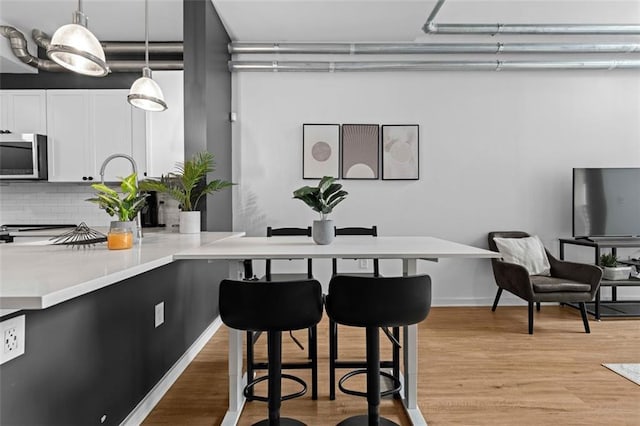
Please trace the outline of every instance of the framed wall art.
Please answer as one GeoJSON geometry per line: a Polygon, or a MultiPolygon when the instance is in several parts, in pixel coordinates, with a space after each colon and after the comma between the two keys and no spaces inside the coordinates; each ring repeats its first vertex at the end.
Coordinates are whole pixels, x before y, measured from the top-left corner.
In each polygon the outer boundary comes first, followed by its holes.
{"type": "Polygon", "coordinates": [[[379,179],[379,126],[376,124],[342,124],[342,179],[379,179]]]}
{"type": "Polygon", "coordinates": [[[382,125],[382,180],[415,180],[419,179],[419,125],[382,125]]]}
{"type": "Polygon", "coordinates": [[[339,124],[303,124],[303,179],[320,179],[325,176],[339,177],[339,152],[340,128],[339,124]]]}

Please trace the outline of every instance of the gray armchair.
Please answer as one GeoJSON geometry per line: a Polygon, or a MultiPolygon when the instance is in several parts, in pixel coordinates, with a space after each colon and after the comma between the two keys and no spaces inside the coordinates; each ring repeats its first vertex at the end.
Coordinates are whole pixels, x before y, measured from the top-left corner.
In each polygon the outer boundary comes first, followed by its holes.
{"type": "MultiPolygon", "coordinates": [[[[578,303],[586,334],[590,332],[585,303],[593,300],[599,288],[603,270],[594,265],[562,261],[555,258],[545,249],[551,268],[551,276],[530,275],[523,266],[506,262],[501,259],[491,259],[493,271],[498,290],[491,311],[495,311],[503,290],[506,290],[528,302],[529,328],[529,334],[533,334],[533,304],[537,303],[537,310],[540,310],[540,302],[578,303]]],[[[519,238],[530,237],[527,233],[519,231],[502,231],[488,233],[488,245],[491,250],[499,251],[493,237],[508,238],[519,238]]]]}

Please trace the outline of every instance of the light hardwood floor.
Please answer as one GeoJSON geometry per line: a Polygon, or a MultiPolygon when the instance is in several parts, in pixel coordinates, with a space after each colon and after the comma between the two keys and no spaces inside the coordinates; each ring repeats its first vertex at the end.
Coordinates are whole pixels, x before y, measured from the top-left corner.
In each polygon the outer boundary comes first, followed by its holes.
{"type": "MultiPolygon", "coordinates": [[[[640,425],[640,386],[602,367],[600,363],[640,363],[640,319],[591,321],[591,334],[585,334],[579,314],[572,307],[544,306],[535,315],[534,335],[527,335],[527,307],[499,307],[494,314],[488,308],[434,308],[419,328],[419,407],[430,425],[640,425]]],[[[143,423],[153,425],[218,425],[224,415],[227,403],[227,334],[224,326],[210,341],[143,423]]],[[[334,425],[347,416],[366,413],[366,400],[338,393],[335,401],[328,400],[328,368],[327,323],[326,318],[319,325],[320,380],[318,401],[312,401],[309,392],[303,397],[283,402],[281,414],[298,419],[310,425],[334,425]]],[[[363,332],[349,327],[340,327],[340,353],[355,358],[364,348],[363,332]]],[[[239,425],[249,425],[267,416],[266,403],[250,402],[245,407],[239,425]]],[[[380,411],[383,415],[403,425],[409,424],[396,400],[383,400],[380,411]]],[[[287,359],[305,356],[286,335],[282,338],[287,359]]],[[[310,375],[302,371],[293,372],[309,382],[310,375]]],[[[300,331],[295,334],[301,338],[307,333],[300,331]]],[[[285,382],[284,390],[291,389],[285,382]]]]}

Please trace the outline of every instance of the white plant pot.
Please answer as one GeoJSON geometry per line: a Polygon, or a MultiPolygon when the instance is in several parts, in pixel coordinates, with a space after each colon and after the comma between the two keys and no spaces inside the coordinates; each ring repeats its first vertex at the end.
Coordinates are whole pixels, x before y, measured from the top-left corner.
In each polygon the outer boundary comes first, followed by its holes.
{"type": "Polygon", "coordinates": [[[201,233],[201,211],[181,211],[179,214],[179,232],[184,234],[201,233]]]}
{"type": "Polygon", "coordinates": [[[631,271],[631,266],[627,266],[625,267],[604,267],[603,275],[603,279],[610,280],[624,280],[629,279],[631,271]]]}
{"type": "Polygon", "coordinates": [[[313,239],[316,244],[321,245],[328,245],[333,241],[334,237],[334,231],[333,220],[316,220],[318,221],[313,221],[312,234],[313,239]]]}

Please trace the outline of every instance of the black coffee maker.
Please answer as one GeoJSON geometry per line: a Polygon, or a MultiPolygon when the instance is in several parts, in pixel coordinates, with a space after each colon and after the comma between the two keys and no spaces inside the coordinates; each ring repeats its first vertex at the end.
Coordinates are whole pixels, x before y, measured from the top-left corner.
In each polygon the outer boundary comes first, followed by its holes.
{"type": "Polygon", "coordinates": [[[158,201],[157,192],[153,191],[149,191],[146,200],[146,204],[141,211],[141,215],[142,227],[158,227],[158,201]]]}

